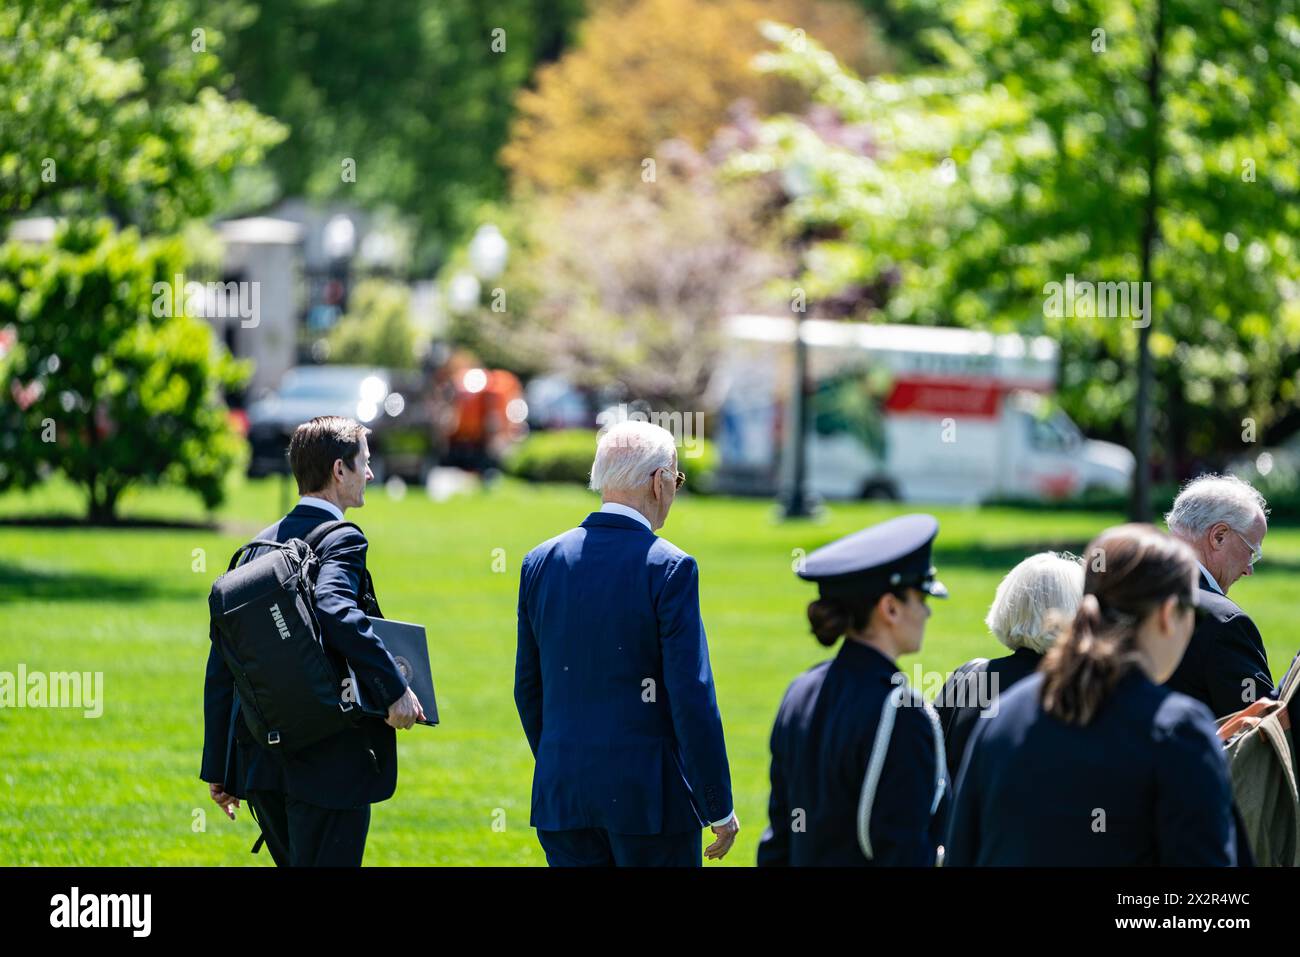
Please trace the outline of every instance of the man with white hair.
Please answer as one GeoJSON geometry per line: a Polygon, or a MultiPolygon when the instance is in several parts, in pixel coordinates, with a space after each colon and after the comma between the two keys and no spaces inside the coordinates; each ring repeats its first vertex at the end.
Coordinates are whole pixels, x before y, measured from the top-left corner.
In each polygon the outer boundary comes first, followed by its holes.
{"type": "Polygon", "coordinates": [[[740,829],[732,801],[729,768],[699,605],[697,565],[693,558],[653,533],[662,526],[685,476],[678,469],[673,434],[648,422],[632,420],[613,425],[599,439],[589,485],[602,494],[603,505],[577,527],[536,547],[523,559],[520,578],[515,700],[535,764],[530,819],[551,866],[700,866],[702,829],[710,825],[717,839],[703,852],[711,859],[725,856],[740,829]]]}
{"type": "Polygon", "coordinates": [[[1241,576],[1253,574],[1253,565],[1262,557],[1262,543],[1268,529],[1266,503],[1260,492],[1235,476],[1206,474],[1186,484],[1165,519],[1172,534],[1190,544],[1200,564],[1199,619],[1182,662],[1165,685],[1205,703],[1218,718],[1239,710],[1261,697],[1275,694],[1264,644],[1255,623],[1226,594],[1241,576]]]}

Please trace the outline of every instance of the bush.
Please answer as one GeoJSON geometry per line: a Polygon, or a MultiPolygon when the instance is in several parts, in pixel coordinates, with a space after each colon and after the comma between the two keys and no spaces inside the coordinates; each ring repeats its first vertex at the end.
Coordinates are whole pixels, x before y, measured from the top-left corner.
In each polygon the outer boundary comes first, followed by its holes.
{"type": "Polygon", "coordinates": [[[0,373],[0,490],[38,485],[51,470],[60,470],[86,490],[90,520],[111,521],[122,493],[132,485],[176,484],[198,494],[210,510],[222,502],[226,475],[240,468],[247,446],[231,427],[221,391],[239,386],[247,377],[248,365],[234,361],[203,320],[172,311],[170,293],[161,293],[183,266],[182,248],[176,241],[143,241],[135,230],[115,231],[108,221],[72,223],[61,228],[53,244],[36,246],[15,242],[0,246],[0,328],[8,328],[15,344],[0,373]]]}
{"type": "MultiPolygon", "coordinates": [[[[539,432],[533,433],[507,453],[502,467],[508,474],[531,481],[587,484],[596,447],[597,432],[579,429],[539,432]]],[[[712,488],[717,459],[712,444],[699,438],[698,454],[689,456],[679,453],[679,467],[687,476],[687,489],[697,493],[708,493],[712,488]]]]}
{"type": "Polygon", "coordinates": [[[1272,465],[1267,473],[1263,474],[1258,470],[1257,461],[1247,462],[1232,470],[1238,477],[1248,482],[1265,497],[1268,505],[1270,525],[1277,523],[1295,524],[1300,521],[1300,463],[1293,456],[1282,453],[1271,455],[1272,465]]]}
{"type": "Polygon", "coordinates": [[[378,279],[368,279],[358,283],[351,295],[348,312],[328,334],[329,361],[358,365],[371,365],[394,369],[414,369],[418,367],[417,349],[419,334],[410,316],[410,290],[404,284],[378,279]]]}
{"type": "MultiPolygon", "coordinates": [[[[981,504],[990,507],[1008,507],[1031,511],[1055,512],[1112,511],[1127,514],[1130,506],[1130,494],[1104,489],[1093,489],[1078,493],[1066,499],[1049,499],[1010,496],[990,498],[981,504]]],[[[1152,521],[1161,528],[1163,515],[1170,509],[1180,486],[1159,482],[1151,488],[1151,501],[1152,521]]]]}
{"type": "Polygon", "coordinates": [[[595,432],[583,430],[558,430],[533,433],[512,448],[504,458],[503,467],[506,473],[530,481],[576,483],[586,485],[596,445],[595,432]]]}

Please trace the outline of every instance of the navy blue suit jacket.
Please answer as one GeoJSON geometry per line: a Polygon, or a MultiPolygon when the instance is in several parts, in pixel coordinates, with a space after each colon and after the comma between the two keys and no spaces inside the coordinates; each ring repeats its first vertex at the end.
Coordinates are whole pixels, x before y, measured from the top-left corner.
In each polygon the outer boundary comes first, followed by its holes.
{"type": "Polygon", "coordinates": [[[1035,674],[998,697],[998,714],[978,719],[958,777],[946,848],[945,866],[1230,866],[1239,862],[1229,772],[1212,716],[1204,705],[1152,682],[1136,669],[1123,677],[1089,726],[1068,725],[1041,711],[1042,674],[1035,674]]]}
{"type": "Polygon", "coordinates": [[[980,664],[978,659],[967,663],[955,671],[937,695],[933,704],[944,736],[945,752],[950,781],[955,781],[971,735],[985,710],[980,704],[986,699],[990,709],[996,701],[996,697],[1034,673],[1042,662],[1042,655],[1030,649],[1021,647],[1015,650],[1012,654],[980,664]]]}
{"type": "Polygon", "coordinates": [[[701,828],[733,811],[729,769],[698,598],[698,572],[695,560],[630,517],[596,511],[578,527],[536,547],[523,560],[520,579],[515,700],[536,765],[533,782],[531,824],[542,831],[596,828],[623,834],[677,834],[701,828]]]}
{"type": "MultiPolygon", "coordinates": [[[[239,711],[233,679],[223,657],[214,645],[209,652],[205,685],[205,729],[201,779],[224,784],[227,792],[243,799],[249,790],[275,790],[315,806],[346,810],[389,799],[395,791],[397,772],[395,732],[381,717],[361,717],[359,723],[292,754],[282,755],[253,740],[239,711]]],[[[356,528],[340,528],[320,542],[315,606],[325,648],[340,675],[346,675],[349,663],[355,673],[363,701],[385,709],[403,695],[407,686],[396,664],[371,627],[369,617],[380,613],[372,595],[365,595],[367,540],[356,528]]],[[[328,511],[300,504],[279,522],[262,531],[257,537],[281,542],[304,537],[316,526],[335,519],[328,511]]]]}

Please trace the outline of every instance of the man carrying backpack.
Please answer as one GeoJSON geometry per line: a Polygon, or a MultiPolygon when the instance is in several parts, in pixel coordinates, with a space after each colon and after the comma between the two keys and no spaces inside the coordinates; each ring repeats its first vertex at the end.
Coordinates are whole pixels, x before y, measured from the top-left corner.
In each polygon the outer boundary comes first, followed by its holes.
{"type": "MultiPolygon", "coordinates": [[[[367,538],[353,525],[334,528],[311,546],[317,560],[312,608],[324,651],[336,674],[356,685],[343,691],[343,700],[364,700],[375,710],[386,708],[388,717],[362,716],[304,747],[288,751],[254,739],[242,714],[231,669],[214,639],[208,660],[204,695],[205,729],[201,778],[209,783],[211,798],[232,818],[241,798],[247,799],[278,866],[360,866],[373,804],[390,798],[396,789],[397,760],[394,728],[408,729],[425,715],[394,660],[371,628],[370,617],[381,615],[366,567],[367,538]]],[[[365,428],[351,419],[324,415],[297,427],[289,445],[289,459],[302,499],[289,514],[257,537],[276,542],[310,538],[319,525],[342,520],[346,509],[364,506],[364,486],[372,477],[365,428]]]]}

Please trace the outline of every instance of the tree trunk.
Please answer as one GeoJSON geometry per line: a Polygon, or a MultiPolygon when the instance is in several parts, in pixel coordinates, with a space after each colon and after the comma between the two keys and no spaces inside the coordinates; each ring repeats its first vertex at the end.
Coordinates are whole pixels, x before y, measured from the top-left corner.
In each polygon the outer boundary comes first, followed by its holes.
{"type": "MultiPolygon", "coordinates": [[[[1146,161],[1148,188],[1142,220],[1141,243],[1141,283],[1151,283],[1153,250],[1158,236],[1158,176],[1160,164],[1161,119],[1163,103],[1162,78],[1162,60],[1165,29],[1165,0],[1157,0],[1155,24],[1147,74],[1147,84],[1151,113],[1151,124],[1146,161]]],[[[1150,468],[1151,452],[1151,407],[1153,387],[1153,373],[1149,342],[1152,326],[1155,321],[1154,290],[1147,298],[1147,313],[1144,324],[1139,330],[1138,353],[1138,378],[1136,429],[1136,466],[1130,516],[1136,522],[1149,522],[1151,510],[1150,468]]]]}
{"type": "Polygon", "coordinates": [[[116,520],[115,509],[123,487],[119,484],[101,476],[100,480],[91,482],[88,515],[88,521],[97,524],[113,524],[116,520]]]}

